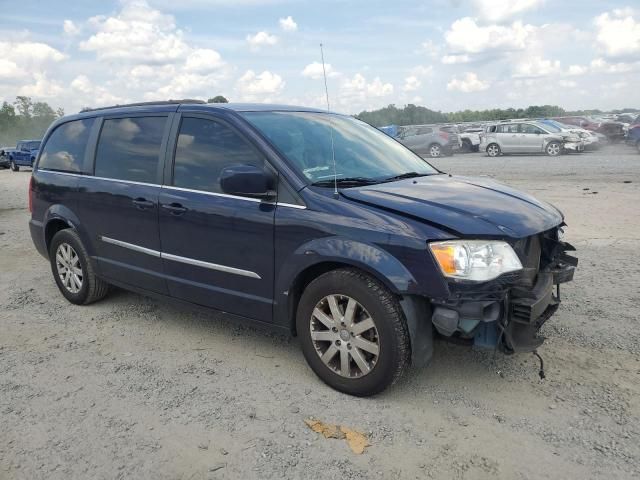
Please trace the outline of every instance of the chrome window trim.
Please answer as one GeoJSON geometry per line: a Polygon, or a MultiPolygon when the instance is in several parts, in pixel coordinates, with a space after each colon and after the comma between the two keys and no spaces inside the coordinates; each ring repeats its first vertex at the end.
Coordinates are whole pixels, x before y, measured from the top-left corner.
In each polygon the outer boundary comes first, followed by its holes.
{"type": "Polygon", "coordinates": [[[277,202],[276,205],[279,206],[297,209],[306,209],[308,208],[304,205],[293,204],[282,202],[277,202]]]}
{"type": "Polygon", "coordinates": [[[114,239],[104,236],[99,237],[103,242],[111,244],[125,248],[152,256],[157,258],[161,258],[161,252],[156,250],[151,249],[126,242],[119,240],[114,239]]]}
{"type": "Polygon", "coordinates": [[[104,242],[156,257],[157,258],[165,259],[209,269],[257,279],[261,279],[260,275],[254,272],[246,270],[228,266],[180,256],[162,252],[104,236],[99,237],[104,242]]]}
{"type": "Polygon", "coordinates": [[[162,185],[162,188],[165,189],[195,193],[226,198],[237,199],[244,200],[256,203],[260,203],[273,204],[270,202],[265,202],[262,200],[254,198],[240,196],[221,193],[205,191],[203,190],[190,189],[186,188],[167,185],[162,185]]]}
{"type": "Polygon", "coordinates": [[[38,168],[37,170],[49,173],[86,178],[138,185],[160,187],[164,189],[209,195],[225,198],[236,199],[258,203],[263,203],[269,205],[274,205],[291,208],[302,209],[306,209],[307,207],[303,205],[292,204],[283,202],[266,202],[262,200],[253,198],[207,191],[177,187],[169,185],[163,185],[155,183],[150,183],[104,177],[87,174],[60,171],[43,168],[38,168]]]}

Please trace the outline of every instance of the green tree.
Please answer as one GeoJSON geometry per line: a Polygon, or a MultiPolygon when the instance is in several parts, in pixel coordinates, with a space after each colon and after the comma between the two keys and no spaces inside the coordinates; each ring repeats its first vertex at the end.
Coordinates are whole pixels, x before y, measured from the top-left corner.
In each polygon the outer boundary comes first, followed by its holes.
{"type": "Polygon", "coordinates": [[[25,118],[30,118],[32,113],[33,103],[30,97],[24,96],[17,96],[14,104],[18,111],[19,115],[25,118]]]}
{"type": "Polygon", "coordinates": [[[222,95],[218,95],[216,96],[208,99],[207,102],[208,103],[229,103],[227,99],[223,96],[222,95]]]}

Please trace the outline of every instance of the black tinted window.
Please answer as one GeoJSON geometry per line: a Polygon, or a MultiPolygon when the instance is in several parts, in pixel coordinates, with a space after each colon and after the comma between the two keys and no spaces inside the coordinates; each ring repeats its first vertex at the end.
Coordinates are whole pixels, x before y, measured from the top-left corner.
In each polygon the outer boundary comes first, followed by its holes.
{"type": "Polygon", "coordinates": [[[93,118],[68,122],[56,128],[47,141],[42,152],[39,162],[39,168],[43,168],[62,171],[77,172],[81,172],[88,139],[91,128],[94,122],[93,118]]]}
{"type": "Polygon", "coordinates": [[[216,121],[196,118],[184,118],[181,124],[175,155],[173,184],[178,187],[221,193],[219,178],[222,170],[229,165],[248,164],[264,167],[264,159],[242,138],[230,128],[216,121]]]}
{"type": "Polygon", "coordinates": [[[97,148],[95,164],[95,176],[149,183],[156,183],[159,160],[160,148],[167,117],[134,117],[119,119],[108,119],[104,121],[97,148]]]}

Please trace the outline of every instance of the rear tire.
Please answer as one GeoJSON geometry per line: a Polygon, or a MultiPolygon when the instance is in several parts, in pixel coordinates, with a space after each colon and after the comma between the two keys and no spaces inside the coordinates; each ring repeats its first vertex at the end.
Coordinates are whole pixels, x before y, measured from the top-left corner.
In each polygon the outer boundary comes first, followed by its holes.
{"type": "Polygon", "coordinates": [[[14,160],[11,160],[10,163],[10,169],[14,172],[18,172],[19,170],[19,166],[16,165],[14,160]]]}
{"type": "Polygon", "coordinates": [[[431,158],[435,158],[443,156],[442,155],[442,148],[439,144],[435,143],[429,146],[429,154],[431,158]]]}
{"type": "Polygon", "coordinates": [[[55,234],[50,244],[49,255],[52,272],[57,285],[64,297],[70,302],[77,305],[86,305],[101,299],[109,292],[109,284],[96,276],[88,255],[76,231],[72,229],[63,229],[55,234]]]}
{"type": "Polygon", "coordinates": [[[306,288],[300,300],[297,311],[296,325],[304,356],[312,369],[326,384],[341,392],[357,396],[368,396],[381,392],[400,378],[409,365],[411,348],[407,324],[397,298],[378,280],[356,269],[346,268],[328,272],[313,280],[306,288]]]}
{"type": "Polygon", "coordinates": [[[486,151],[487,155],[490,157],[496,157],[500,155],[501,154],[501,150],[499,145],[495,143],[492,143],[487,146],[486,151]]]}

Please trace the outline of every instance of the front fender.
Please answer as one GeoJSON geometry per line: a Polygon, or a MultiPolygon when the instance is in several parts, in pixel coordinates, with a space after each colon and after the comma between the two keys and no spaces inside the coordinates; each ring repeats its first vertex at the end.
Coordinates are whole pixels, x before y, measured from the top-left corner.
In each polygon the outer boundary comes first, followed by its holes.
{"type": "Polygon", "coordinates": [[[390,290],[397,294],[418,294],[418,283],[412,274],[400,261],[378,246],[352,240],[344,237],[332,236],[312,240],[298,247],[285,261],[278,277],[276,284],[281,292],[288,290],[300,273],[316,264],[323,263],[341,263],[361,269],[369,273],[385,284],[390,290]]]}

